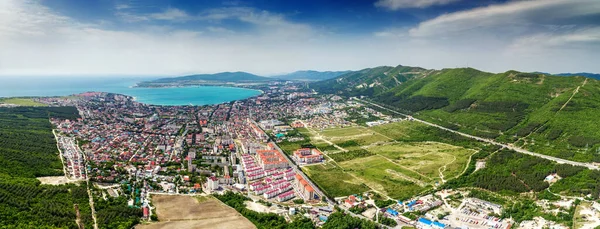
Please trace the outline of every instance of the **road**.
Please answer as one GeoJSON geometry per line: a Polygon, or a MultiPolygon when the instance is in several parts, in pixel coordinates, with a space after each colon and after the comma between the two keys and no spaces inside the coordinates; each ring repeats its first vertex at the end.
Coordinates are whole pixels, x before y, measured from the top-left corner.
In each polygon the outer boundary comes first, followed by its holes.
{"type": "Polygon", "coordinates": [[[533,156],[557,162],[558,163],[584,167],[594,170],[600,170],[598,166],[588,163],[577,162],[559,158],[537,153],[533,152],[517,147],[507,144],[500,143],[493,140],[479,137],[453,130],[447,128],[439,125],[422,120],[415,118],[410,115],[404,114],[371,102],[363,100],[356,98],[353,99],[376,107],[389,111],[393,113],[407,117],[411,120],[415,121],[434,127],[458,134],[462,136],[477,140],[478,141],[484,142],[503,147],[512,150],[516,152],[533,156]]]}
{"type": "Polygon", "coordinates": [[[86,182],[88,197],[89,195],[89,202],[91,210],[93,222],[94,222],[94,226],[93,224],[94,229],[98,229],[97,219],[94,204],[93,196],[89,187],[90,187],[89,178],[87,171],[87,167],[86,165],[88,161],[86,154],[82,152],[78,145],[78,144],[75,143],[76,150],[82,155],[85,162],[86,162],[83,166],[83,170],[85,173],[86,182]]]}
{"type": "MultiPolygon", "coordinates": [[[[307,175],[297,166],[296,165],[289,156],[290,155],[285,154],[283,150],[273,141],[271,141],[275,147],[280,153],[284,155],[290,166],[291,167],[293,168],[295,173],[301,175],[314,189],[316,194],[321,197],[325,197],[327,201],[327,203],[331,206],[337,206],[336,202],[330,199],[321,191],[317,185],[313,183],[311,179],[309,179],[307,175]]],[[[373,220],[359,214],[355,214],[351,212],[342,206],[340,206],[342,210],[344,210],[345,213],[355,217],[371,221],[373,221],[373,220]]],[[[377,223],[378,225],[383,227],[384,228],[391,228],[387,226],[379,223],[377,223]]],[[[253,123],[257,126],[260,126],[255,123],[253,123]]]]}

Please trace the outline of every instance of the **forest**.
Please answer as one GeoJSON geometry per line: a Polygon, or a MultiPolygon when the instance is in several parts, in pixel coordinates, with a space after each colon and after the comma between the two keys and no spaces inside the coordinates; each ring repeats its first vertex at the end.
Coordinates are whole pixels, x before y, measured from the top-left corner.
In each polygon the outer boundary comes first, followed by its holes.
{"type": "Polygon", "coordinates": [[[34,177],[45,176],[63,175],[61,162],[59,158],[55,140],[51,131],[52,127],[48,118],[77,118],[76,108],[38,107],[19,107],[17,108],[0,108],[0,227],[29,228],[51,227],[68,228],[78,228],[75,222],[76,214],[75,207],[79,208],[81,224],[89,228],[92,223],[88,196],[85,184],[49,185],[43,185],[34,177]]]}

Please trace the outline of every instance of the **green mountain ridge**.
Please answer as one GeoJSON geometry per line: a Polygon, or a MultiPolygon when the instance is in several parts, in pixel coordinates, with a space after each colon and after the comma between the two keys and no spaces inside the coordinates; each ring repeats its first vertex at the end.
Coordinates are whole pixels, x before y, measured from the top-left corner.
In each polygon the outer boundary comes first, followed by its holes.
{"type": "Polygon", "coordinates": [[[472,68],[465,68],[430,70],[414,67],[401,66],[393,67],[384,66],[349,73],[330,80],[309,84],[310,87],[321,93],[329,93],[347,96],[366,96],[372,100],[411,114],[428,121],[467,133],[517,145],[532,151],[572,160],[587,162],[591,161],[600,162],[600,124],[595,116],[600,112],[600,81],[579,76],[571,77],[553,76],[535,73],[524,73],[516,71],[509,71],[497,74],[480,71],[472,68]]]}

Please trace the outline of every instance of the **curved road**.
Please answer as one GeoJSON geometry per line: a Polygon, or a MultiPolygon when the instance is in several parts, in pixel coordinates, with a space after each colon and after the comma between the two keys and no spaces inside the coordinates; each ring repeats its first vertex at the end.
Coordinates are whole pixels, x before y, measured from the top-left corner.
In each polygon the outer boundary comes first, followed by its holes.
{"type": "Polygon", "coordinates": [[[599,167],[589,163],[577,162],[559,158],[537,153],[533,152],[520,148],[507,144],[500,143],[493,140],[479,137],[467,134],[457,131],[432,123],[423,120],[417,119],[409,115],[401,113],[368,101],[363,100],[356,98],[353,99],[391,112],[397,114],[404,116],[411,120],[412,120],[431,126],[464,136],[469,138],[499,146],[521,153],[554,161],[558,163],[584,167],[594,170],[600,170],[599,167]]]}

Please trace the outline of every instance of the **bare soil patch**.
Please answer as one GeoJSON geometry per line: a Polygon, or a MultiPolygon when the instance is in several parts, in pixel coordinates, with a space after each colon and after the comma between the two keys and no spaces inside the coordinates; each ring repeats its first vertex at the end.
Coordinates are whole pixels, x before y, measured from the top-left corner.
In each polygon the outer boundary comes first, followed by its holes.
{"type": "Polygon", "coordinates": [[[137,226],[136,228],[150,229],[163,228],[213,228],[217,229],[224,228],[256,228],[252,223],[241,215],[234,209],[213,198],[205,197],[180,196],[174,195],[152,195],[152,202],[156,208],[156,213],[160,222],[137,226]]]}
{"type": "Polygon", "coordinates": [[[43,184],[54,185],[58,185],[70,183],[76,183],[81,181],[83,180],[70,180],[68,179],[64,176],[48,176],[46,177],[37,177],[38,180],[43,184]]]}

